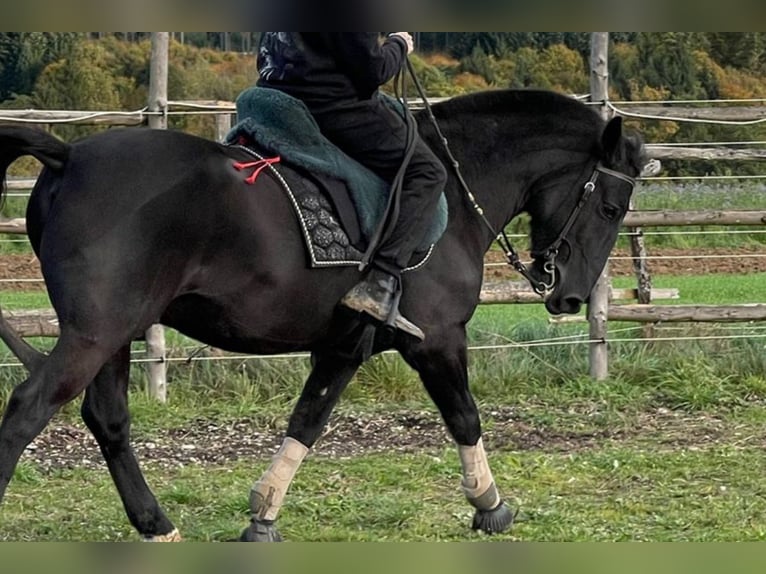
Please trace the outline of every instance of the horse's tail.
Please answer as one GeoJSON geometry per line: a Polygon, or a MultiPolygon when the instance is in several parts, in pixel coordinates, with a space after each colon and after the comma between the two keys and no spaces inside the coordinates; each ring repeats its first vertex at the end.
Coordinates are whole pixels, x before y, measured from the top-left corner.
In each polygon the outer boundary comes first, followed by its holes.
{"type": "MultiPolygon", "coordinates": [[[[0,127],[0,204],[4,198],[6,187],[6,177],[9,166],[19,157],[30,155],[34,157],[46,167],[55,171],[59,171],[63,169],[69,157],[70,145],[61,141],[44,131],[27,127],[10,125],[0,127]]],[[[27,343],[7,322],[0,309],[0,338],[21,361],[30,372],[45,359],[45,355],[27,343]]]]}
{"type": "Polygon", "coordinates": [[[22,126],[9,125],[0,127],[0,181],[2,185],[0,189],[0,199],[4,196],[6,188],[6,176],[9,166],[19,157],[30,155],[34,157],[46,167],[55,171],[63,169],[68,159],[71,146],[43,130],[22,126]]]}

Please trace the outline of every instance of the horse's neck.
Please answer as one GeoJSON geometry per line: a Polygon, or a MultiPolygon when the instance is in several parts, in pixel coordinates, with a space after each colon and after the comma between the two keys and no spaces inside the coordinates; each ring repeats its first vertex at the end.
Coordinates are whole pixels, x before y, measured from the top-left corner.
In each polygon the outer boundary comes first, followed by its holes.
{"type": "Polygon", "coordinates": [[[443,132],[451,152],[458,164],[457,170],[451,163],[443,144],[427,128],[425,138],[444,162],[450,175],[449,194],[451,218],[457,210],[465,219],[467,224],[475,227],[485,251],[504,226],[522,211],[526,202],[530,183],[533,179],[528,165],[522,161],[514,161],[514,150],[523,144],[505,135],[501,144],[491,128],[479,131],[483,137],[467,137],[453,130],[450,134],[450,125],[445,125],[443,132]],[[505,153],[497,147],[501,145],[511,149],[505,153]],[[458,171],[466,185],[461,182],[458,171]]]}
{"type": "Polygon", "coordinates": [[[467,109],[449,109],[439,120],[440,129],[459,167],[459,173],[465,181],[468,189],[464,188],[447,152],[426,114],[419,115],[420,132],[447,166],[451,180],[449,186],[450,218],[459,229],[460,236],[470,238],[488,249],[497,235],[512,219],[532,205],[533,195],[545,187],[544,179],[568,167],[586,161],[592,147],[593,128],[588,122],[595,119],[574,114],[564,116],[559,112],[560,106],[542,113],[538,107],[528,109],[524,106],[504,108],[496,106],[491,112],[467,109]],[[469,196],[476,198],[473,206],[469,196]]]}

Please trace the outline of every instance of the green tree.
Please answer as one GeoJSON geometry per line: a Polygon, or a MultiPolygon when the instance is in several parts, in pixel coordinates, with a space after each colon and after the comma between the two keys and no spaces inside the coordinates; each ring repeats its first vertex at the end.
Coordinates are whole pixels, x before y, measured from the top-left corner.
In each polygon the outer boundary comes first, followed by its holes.
{"type": "Polygon", "coordinates": [[[640,33],[637,38],[638,60],[639,69],[643,83],[656,88],[666,88],[671,90],[675,99],[685,99],[696,98],[701,96],[697,79],[691,42],[692,34],[681,32],[664,32],[662,33],[640,33]]]}
{"type": "Polygon", "coordinates": [[[480,76],[489,84],[495,83],[496,77],[490,56],[477,44],[476,44],[469,56],[465,57],[461,60],[461,67],[462,71],[480,76]]]}
{"type": "Polygon", "coordinates": [[[508,87],[517,89],[530,87],[535,85],[535,71],[537,68],[539,60],[539,52],[530,47],[523,47],[513,52],[513,58],[515,62],[515,66],[513,76],[508,87]]]}
{"type": "Polygon", "coordinates": [[[640,68],[637,47],[631,43],[618,43],[611,44],[609,51],[609,72],[610,90],[617,95],[617,99],[631,100],[636,100],[641,99],[633,91],[638,87],[635,80],[640,77],[640,68]]]}
{"type": "MultiPolygon", "coordinates": [[[[92,41],[85,41],[75,44],[69,57],[58,61],[46,67],[36,82],[33,96],[36,107],[43,109],[62,109],[104,111],[122,109],[120,93],[126,89],[125,83],[132,84],[132,80],[112,73],[112,59],[104,44],[92,41]]],[[[57,134],[66,139],[71,139],[93,130],[83,126],[61,125],[56,128],[57,134]]]]}
{"type": "Polygon", "coordinates": [[[532,88],[549,89],[566,93],[581,93],[587,91],[588,85],[588,76],[583,59],[577,51],[560,44],[554,44],[540,51],[530,47],[523,47],[513,53],[511,57],[514,63],[512,74],[508,87],[515,88],[532,88]]]}
{"type": "Polygon", "coordinates": [[[540,87],[567,93],[582,93],[588,91],[589,83],[589,76],[582,58],[578,52],[561,44],[553,44],[541,52],[540,57],[535,73],[535,84],[540,87]]]}
{"type": "Polygon", "coordinates": [[[83,35],[79,33],[29,32],[9,32],[0,34],[0,102],[15,96],[31,94],[36,78],[48,64],[68,55],[76,41],[83,35]]]}
{"type": "Polygon", "coordinates": [[[706,34],[709,45],[709,54],[721,66],[747,70],[755,72],[760,71],[766,48],[764,44],[764,34],[752,32],[716,32],[706,34]]]}

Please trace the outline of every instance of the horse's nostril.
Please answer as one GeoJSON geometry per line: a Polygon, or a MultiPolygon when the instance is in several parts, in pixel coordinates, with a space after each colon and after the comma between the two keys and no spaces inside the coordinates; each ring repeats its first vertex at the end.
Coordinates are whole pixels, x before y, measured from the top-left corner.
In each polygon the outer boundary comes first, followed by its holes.
{"type": "Polygon", "coordinates": [[[581,298],[572,296],[563,298],[561,307],[562,313],[566,313],[573,314],[579,312],[584,301],[581,298]]]}

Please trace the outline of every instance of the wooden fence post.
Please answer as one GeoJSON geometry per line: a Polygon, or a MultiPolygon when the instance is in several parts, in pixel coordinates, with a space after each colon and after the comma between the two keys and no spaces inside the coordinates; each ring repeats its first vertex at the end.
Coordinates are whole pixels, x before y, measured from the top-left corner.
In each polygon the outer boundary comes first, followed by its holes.
{"type": "MultiPolygon", "coordinates": [[[[150,85],[148,107],[149,115],[148,122],[150,128],[159,129],[167,129],[167,90],[168,70],[169,32],[153,32],[151,43],[150,85]]],[[[166,350],[164,326],[160,325],[154,325],[145,332],[147,362],[148,390],[151,397],[165,403],[167,399],[167,366],[165,360],[166,350]]]]}
{"type": "Polygon", "coordinates": [[[151,45],[150,79],[148,109],[149,113],[148,122],[150,128],[159,129],[167,129],[167,116],[168,98],[167,94],[168,74],[169,32],[153,32],[151,45]]]}
{"type": "Polygon", "coordinates": [[[224,140],[232,128],[232,114],[227,113],[223,114],[215,114],[215,133],[216,141],[221,142],[224,140]]]}
{"type": "MultiPolygon", "coordinates": [[[[588,307],[589,335],[592,342],[589,347],[590,365],[590,376],[597,380],[604,380],[608,375],[608,355],[606,339],[607,333],[607,322],[609,302],[609,279],[607,262],[591,294],[588,307]]],[[[608,102],[608,50],[609,32],[594,32],[591,36],[591,56],[590,60],[591,74],[590,89],[592,102],[608,102]]],[[[606,117],[609,112],[605,104],[602,109],[602,114],[606,117]]]]}

